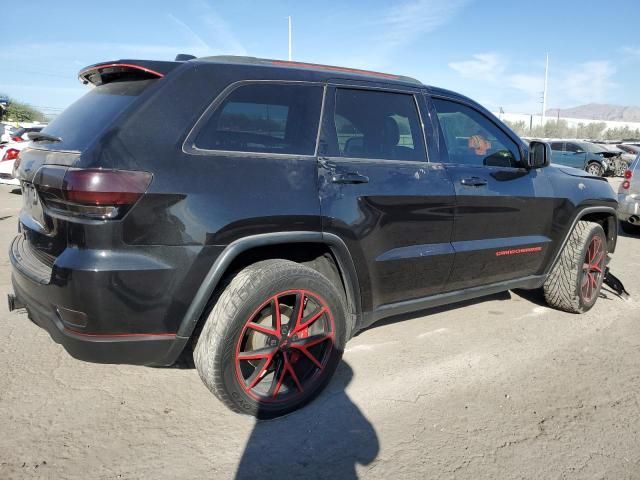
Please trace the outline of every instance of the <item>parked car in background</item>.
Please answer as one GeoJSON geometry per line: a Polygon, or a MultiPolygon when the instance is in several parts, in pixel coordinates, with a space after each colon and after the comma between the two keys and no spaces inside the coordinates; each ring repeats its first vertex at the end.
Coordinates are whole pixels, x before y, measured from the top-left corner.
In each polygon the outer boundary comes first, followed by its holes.
{"type": "Polygon", "coordinates": [[[21,141],[17,142],[9,142],[0,146],[0,184],[19,186],[20,182],[14,176],[14,166],[19,154],[29,143],[28,141],[21,141]]]}
{"type": "Polygon", "coordinates": [[[610,162],[608,158],[614,156],[613,153],[591,143],[582,141],[551,140],[549,142],[552,152],[551,162],[554,164],[564,165],[584,170],[596,176],[603,176],[610,170],[610,162]]]}
{"type": "Polygon", "coordinates": [[[619,143],[621,144],[616,144],[617,147],[629,154],[631,154],[635,156],[639,154],[640,154],[640,146],[629,144],[619,143]]]}
{"type": "Polygon", "coordinates": [[[633,234],[640,234],[640,155],[638,155],[624,175],[624,180],[620,186],[618,192],[618,217],[621,229],[626,233],[633,234]]]}
{"type": "Polygon", "coordinates": [[[12,131],[10,135],[10,141],[15,142],[19,142],[28,141],[28,134],[31,132],[39,132],[44,129],[47,125],[37,125],[39,126],[27,127],[23,127],[17,128],[12,131]]]}
{"type": "Polygon", "coordinates": [[[11,134],[15,128],[15,127],[9,124],[4,123],[0,123],[0,143],[4,143],[9,142],[12,140],[11,134]]]}
{"type": "Polygon", "coordinates": [[[597,147],[612,153],[614,155],[609,158],[609,171],[615,176],[622,177],[631,163],[637,155],[628,153],[614,144],[604,143],[596,143],[597,147]]]}

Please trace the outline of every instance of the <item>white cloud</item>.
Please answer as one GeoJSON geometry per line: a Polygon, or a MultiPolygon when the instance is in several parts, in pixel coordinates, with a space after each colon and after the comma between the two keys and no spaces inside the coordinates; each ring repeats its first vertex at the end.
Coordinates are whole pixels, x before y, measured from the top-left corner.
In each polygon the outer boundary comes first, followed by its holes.
{"type": "MultiPolygon", "coordinates": [[[[489,97],[485,103],[493,108],[502,105],[511,111],[526,112],[537,112],[541,107],[540,103],[544,84],[544,66],[536,62],[526,63],[518,61],[515,65],[500,54],[492,52],[471,55],[471,59],[449,63],[449,67],[463,79],[470,79],[474,81],[470,87],[482,92],[489,97]]],[[[551,63],[548,90],[548,107],[564,107],[593,102],[606,102],[616,85],[613,80],[616,70],[615,66],[609,61],[591,61],[579,64],[563,64],[556,67],[551,63]]]]}
{"type": "MultiPolygon", "coordinates": [[[[448,23],[460,12],[462,8],[473,0],[406,0],[395,2],[389,2],[389,7],[378,11],[372,10],[363,13],[360,7],[351,7],[346,1],[339,11],[334,10],[331,14],[336,20],[331,25],[334,38],[344,43],[345,48],[337,50],[327,49],[311,58],[314,62],[344,65],[368,69],[386,69],[392,64],[397,64],[398,58],[409,53],[411,45],[421,37],[433,32],[448,23]],[[340,30],[336,26],[344,18],[353,18],[355,22],[347,22],[340,30]]],[[[415,54],[410,57],[415,60],[415,54]]]]}
{"type": "Polygon", "coordinates": [[[567,99],[580,103],[601,102],[606,101],[609,92],[617,86],[613,80],[617,69],[608,61],[591,61],[579,65],[561,75],[560,77],[554,76],[554,83],[559,82],[553,87],[558,89],[561,96],[567,99]]]}
{"type": "Polygon", "coordinates": [[[465,78],[471,78],[483,81],[496,81],[501,77],[505,69],[506,63],[504,59],[499,54],[493,53],[481,53],[472,55],[472,59],[458,62],[452,62],[447,65],[465,78]]]}

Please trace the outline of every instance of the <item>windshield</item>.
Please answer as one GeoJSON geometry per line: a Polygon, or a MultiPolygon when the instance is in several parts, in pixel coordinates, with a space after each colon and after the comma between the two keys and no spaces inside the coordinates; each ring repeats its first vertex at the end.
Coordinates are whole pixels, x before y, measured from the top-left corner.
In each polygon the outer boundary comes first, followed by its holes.
{"type": "Polygon", "coordinates": [[[65,110],[46,127],[42,132],[61,138],[61,142],[47,144],[47,148],[64,150],[81,151],[85,150],[96,138],[101,133],[129,106],[140,93],[155,80],[115,82],[93,88],[65,110]]]}

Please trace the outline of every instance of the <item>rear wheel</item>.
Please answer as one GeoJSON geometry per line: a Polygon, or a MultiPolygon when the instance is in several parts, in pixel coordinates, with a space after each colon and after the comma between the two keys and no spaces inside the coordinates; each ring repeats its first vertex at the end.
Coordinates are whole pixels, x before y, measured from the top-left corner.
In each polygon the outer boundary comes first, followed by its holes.
{"type": "Polygon", "coordinates": [[[586,169],[587,172],[594,175],[598,176],[602,176],[603,172],[601,165],[596,162],[593,162],[589,163],[586,169]]]}
{"type": "Polygon", "coordinates": [[[549,275],[544,285],[545,299],[550,306],[572,313],[583,313],[591,309],[599,296],[603,280],[607,254],[607,246],[606,237],[603,229],[599,224],[585,221],[578,222],[556,264],[549,275]]]}
{"type": "Polygon", "coordinates": [[[282,260],[267,260],[252,265],[240,271],[223,291],[207,319],[194,350],[194,361],[202,380],[215,395],[232,410],[264,418],[270,418],[285,414],[301,407],[319,394],[333,374],[341,358],[345,340],[345,310],[341,296],[332,284],[317,271],[290,261],[282,260]]]}
{"type": "Polygon", "coordinates": [[[625,221],[620,221],[620,227],[623,232],[627,234],[634,235],[639,235],[640,233],[640,227],[639,225],[635,225],[625,221]]]}

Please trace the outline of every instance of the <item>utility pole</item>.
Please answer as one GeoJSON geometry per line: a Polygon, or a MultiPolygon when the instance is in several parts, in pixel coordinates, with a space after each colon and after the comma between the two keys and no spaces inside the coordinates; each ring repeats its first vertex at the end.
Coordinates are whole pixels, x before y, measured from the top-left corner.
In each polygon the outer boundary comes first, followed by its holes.
{"type": "Polygon", "coordinates": [[[292,62],[292,17],[288,15],[288,60],[292,62]]]}
{"type": "Polygon", "coordinates": [[[549,59],[549,55],[547,52],[546,56],[545,73],[544,86],[542,102],[542,110],[541,123],[544,128],[546,117],[547,98],[548,80],[549,59]]]}

